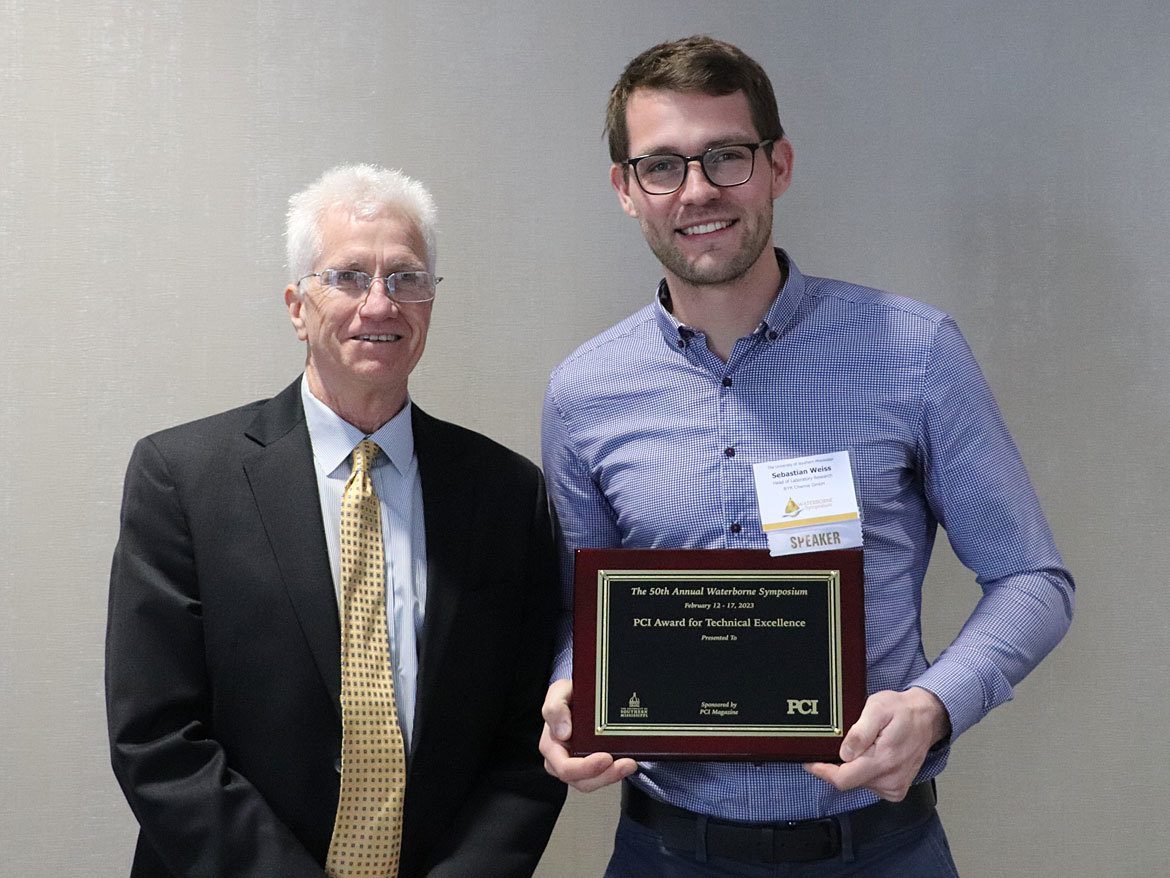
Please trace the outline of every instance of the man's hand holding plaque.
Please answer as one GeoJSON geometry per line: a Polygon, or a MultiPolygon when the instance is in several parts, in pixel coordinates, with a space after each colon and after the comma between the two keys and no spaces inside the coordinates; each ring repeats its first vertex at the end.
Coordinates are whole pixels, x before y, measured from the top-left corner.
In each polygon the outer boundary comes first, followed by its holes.
{"type": "Polygon", "coordinates": [[[590,792],[623,779],[638,770],[636,762],[628,758],[616,759],[609,753],[597,752],[581,757],[571,756],[568,747],[572,732],[571,704],[572,700],[572,681],[564,679],[554,682],[549,688],[542,711],[545,723],[539,747],[544,758],[546,771],[581,792],[590,792]]]}
{"type": "Polygon", "coordinates": [[[950,720],[945,708],[936,695],[919,687],[912,687],[904,692],[882,691],[870,696],[860,717],[847,734],[839,752],[842,764],[810,763],[804,766],[810,773],[842,790],[865,787],[887,801],[901,801],[914,781],[930,748],[951,735],[950,720]]]}

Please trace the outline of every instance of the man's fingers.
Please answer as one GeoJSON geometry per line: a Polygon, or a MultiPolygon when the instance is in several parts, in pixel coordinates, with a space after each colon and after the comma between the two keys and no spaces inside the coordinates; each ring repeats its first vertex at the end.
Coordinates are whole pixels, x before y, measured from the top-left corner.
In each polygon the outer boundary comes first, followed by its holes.
{"type": "Polygon", "coordinates": [[[890,721],[891,715],[887,705],[875,696],[871,696],[867,701],[858,719],[845,735],[840,750],[840,757],[845,763],[855,759],[875,744],[879,736],[890,721]]]}
{"type": "Polygon", "coordinates": [[[803,766],[809,773],[831,784],[839,790],[845,791],[869,785],[880,772],[880,766],[872,759],[865,757],[840,765],[829,763],[807,763],[803,766]]]}
{"type": "Polygon", "coordinates": [[[572,757],[563,745],[552,738],[547,725],[540,741],[540,750],[544,758],[546,772],[582,792],[589,792],[616,782],[633,773],[638,768],[634,760],[625,758],[615,760],[610,754],[598,752],[584,757],[572,757]]]}
{"type": "Polygon", "coordinates": [[[566,743],[571,737],[572,732],[571,715],[568,707],[559,708],[553,707],[542,710],[546,725],[555,739],[566,743]]]}
{"type": "Polygon", "coordinates": [[[571,681],[564,679],[556,681],[550,685],[542,709],[542,715],[553,737],[561,741],[568,741],[572,732],[570,704],[572,695],[572,686],[571,681]]]}
{"type": "Polygon", "coordinates": [[[634,760],[626,758],[615,760],[608,754],[596,753],[579,759],[570,757],[566,770],[571,779],[565,781],[581,792],[590,792],[619,781],[636,771],[637,766],[634,760]],[[605,757],[596,761],[595,757],[605,757]]]}
{"type": "Polygon", "coordinates": [[[834,764],[817,762],[818,763],[805,763],[803,766],[806,771],[819,779],[828,783],[839,789],[837,782],[837,774],[840,767],[834,764]]]}

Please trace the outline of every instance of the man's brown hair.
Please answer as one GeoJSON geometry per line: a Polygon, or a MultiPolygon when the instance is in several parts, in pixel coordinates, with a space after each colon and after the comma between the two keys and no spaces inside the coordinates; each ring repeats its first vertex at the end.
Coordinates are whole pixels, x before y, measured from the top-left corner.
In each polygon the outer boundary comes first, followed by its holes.
{"type": "Polygon", "coordinates": [[[775,96],[769,78],[761,66],[735,46],[708,36],[698,35],[653,46],[630,61],[611,91],[607,106],[606,129],[611,160],[618,164],[630,157],[626,110],[631,95],[639,88],[656,89],[721,96],[743,91],[747,97],[753,123],[761,140],[779,140],[784,134],[779,118],[775,96]]]}

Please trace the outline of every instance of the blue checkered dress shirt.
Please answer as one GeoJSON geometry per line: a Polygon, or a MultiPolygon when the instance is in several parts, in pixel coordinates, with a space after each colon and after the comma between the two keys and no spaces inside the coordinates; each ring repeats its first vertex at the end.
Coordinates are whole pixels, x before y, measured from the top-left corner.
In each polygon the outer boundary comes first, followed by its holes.
{"type": "MultiPolygon", "coordinates": [[[[1074,589],[1013,441],[973,355],[953,320],[933,307],[869,288],[802,274],[780,249],[776,257],[788,268],[785,284],[756,331],[737,342],[726,364],[707,348],[704,336],[673,318],[664,282],[655,301],[579,348],[553,372],[547,391],[543,424],[543,463],[560,528],[565,616],[553,678],[571,675],[572,550],[578,547],[767,548],[755,497],[752,464],[848,450],[862,507],[869,691],[923,687],[938,695],[951,716],[952,740],[1013,695],[1013,687],[1056,645],[1071,622],[1074,589]],[[931,665],[924,654],[920,630],[921,591],[938,524],[945,529],[957,557],[975,573],[983,595],[956,639],[931,665]]],[[[790,763],[643,762],[633,782],[658,799],[708,816],[741,821],[797,820],[849,811],[876,801],[868,790],[841,793],[790,763]]],[[[949,747],[929,754],[919,779],[933,777],[944,768],[949,747]]]]}

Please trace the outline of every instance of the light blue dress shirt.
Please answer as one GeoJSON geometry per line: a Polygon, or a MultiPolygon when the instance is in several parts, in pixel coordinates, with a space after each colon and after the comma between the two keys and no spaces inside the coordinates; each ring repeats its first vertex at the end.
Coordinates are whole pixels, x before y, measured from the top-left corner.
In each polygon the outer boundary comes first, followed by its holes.
{"type": "Polygon", "coordinates": [[[406,748],[409,755],[416,701],[419,660],[418,647],[425,611],[427,574],[422,492],[414,448],[410,402],[392,419],[369,436],[344,420],[310,393],[307,381],[302,377],[301,392],[311,442],[327,546],[340,613],[341,607],[339,546],[341,498],[352,468],[352,450],[367,437],[381,448],[370,474],[379,500],[385,559],[386,606],[397,710],[406,748]]]}
{"type": "MultiPolygon", "coordinates": [[[[1012,695],[1014,686],[1057,644],[1071,621],[1074,591],[1022,462],[974,356],[951,318],[936,309],[906,298],[829,279],[804,276],[781,250],[776,254],[788,270],[785,284],[757,329],[736,343],[726,364],[708,349],[703,335],[673,318],[664,282],[655,301],[579,348],[552,373],[546,397],[543,426],[543,466],[559,521],[566,616],[572,606],[571,553],[576,547],[767,548],[754,491],[752,464],[848,450],[863,515],[868,690],[922,688],[935,692],[948,710],[955,738],[1012,695]],[[932,665],[923,652],[920,624],[922,586],[938,525],[943,526],[959,559],[975,573],[983,595],[959,634],[932,665]]],[[[853,810],[877,800],[865,789],[842,793],[790,763],[645,762],[632,781],[657,798],[708,816],[744,821],[798,820],[853,810]]],[[[563,624],[554,677],[570,676],[571,620],[563,624]]],[[[942,771],[950,749],[944,746],[928,755],[920,780],[942,771]]]]}

